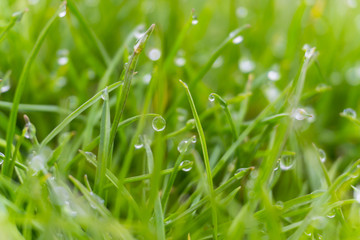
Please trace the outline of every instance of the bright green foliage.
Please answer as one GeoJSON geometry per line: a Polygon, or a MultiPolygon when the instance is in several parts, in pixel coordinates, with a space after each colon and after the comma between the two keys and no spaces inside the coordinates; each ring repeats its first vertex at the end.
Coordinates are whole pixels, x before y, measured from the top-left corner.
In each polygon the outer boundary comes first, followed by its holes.
{"type": "Polygon", "coordinates": [[[360,159],[360,121],[355,112],[360,112],[360,47],[360,2],[353,0],[208,0],[133,0],[129,1],[113,0],[5,0],[0,2],[0,229],[0,239],[287,239],[358,239],[360,235],[360,159]]]}

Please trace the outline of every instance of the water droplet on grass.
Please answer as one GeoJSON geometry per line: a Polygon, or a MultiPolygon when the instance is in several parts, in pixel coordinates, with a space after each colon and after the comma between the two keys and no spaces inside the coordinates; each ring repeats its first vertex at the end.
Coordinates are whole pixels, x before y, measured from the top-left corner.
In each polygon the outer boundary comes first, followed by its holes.
{"type": "Polygon", "coordinates": [[[324,218],[326,217],[321,216],[317,216],[310,219],[312,220],[311,223],[312,226],[317,229],[324,229],[326,226],[328,222],[328,219],[324,218]]]}
{"type": "Polygon", "coordinates": [[[152,77],[151,74],[145,74],[143,78],[143,82],[146,84],[149,84],[151,80],[152,77]]]}
{"type": "Polygon", "coordinates": [[[149,60],[155,61],[159,60],[161,56],[161,51],[159,49],[155,48],[151,49],[148,53],[148,57],[151,59],[149,60]]]}
{"type": "Polygon", "coordinates": [[[243,37],[241,35],[236,37],[232,40],[233,45],[234,44],[239,44],[243,41],[243,37]]]}
{"type": "Polygon", "coordinates": [[[1,151],[0,154],[0,165],[2,165],[4,161],[5,157],[5,156],[1,151]]]}
{"type": "Polygon", "coordinates": [[[57,63],[61,66],[65,65],[67,64],[69,60],[68,57],[69,51],[66,49],[59,49],[57,52],[57,58],[58,56],[57,63]]]}
{"type": "Polygon", "coordinates": [[[267,75],[268,79],[272,81],[278,81],[280,78],[280,73],[276,71],[272,70],[268,72],[267,75]]]}
{"type": "Polygon", "coordinates": [[[319,155],[320,161],[324,163],[326,160],[326,154],[324,150],[322,149],[318,149],[318,153],[319,155]]]}
{"type": "Polygon", "coordinates": [[[295,165],[295,156],[293,155],[283,155],[282,157],[281,155],[280,162],[280,168],[285,171],[292,169],[295,165]]]}
{"type": "Polygon", "coordinates": [[[166,126],[166,122],[164,118],[162,116],[158,116],[154,118],[152,122],[152,126],[155,131],[159,132],[164,130],[166,126]]]}
{"type": "Polygon", "coordinates": [[[177,149],[180,153],[186,152],[187,150],[189,145],[188,144],[188,140],[186,139],[187,140],[183,140],[178,144],[177,149]]]}
{"type": "Polygon", "coordinates": [[[190,165],[181,169],[183,170],[181,171],[187,172],[191,170],[192,168],[192,164],[194,163],[188,160],[185,160],[180,163],[180,167],[181,167],[185,165],[190,165]]]}
{"type": "Polygon", "coordinates": [[[88,152],[84,152],[84,154],[87,160],[91,162],[96,162],[97,157],[94,153],[87,151],[88,152]]]}
{"type": "Polygon", "coordinates": [[[106,87],[103,91],[102,95],[101,96],[102,99],[104,100],[108,100],[108,88],[106,87]]]}
{"type": "Polygon", "coordinates": [[[346,1],[349,8],[353,8],[353,9],[357,7],[357,3],[356,0],[348,0],[346,1]]]}
{"type": "Polygon", "coordinates": [[[223,62],[223,57],[221,56],[219,56],[215,61],[212,66],[214,68],[218,68],[222,66],[224,61],[223,62]]]}
{"type": "Polygon", "coordinates": [[[58,15],[61,19],[62,18],[66,16],[66,4],[63,4],[63,6],[61,6],[61,9],[58,15]]]}
{"type": "Polygon", "coordinates": [[[308,113],[302,108],[298,108],[294,110],[291,116],[295,119],[300,121],[308,118],[312,117],[314,116],[308,113]]]}
{"type": "Polygon", "coordinates": [[[215,101],[215,97],[214,94],[211,93],[208,98],[208,99],[210,102],[214,102],[215,101]]]}
{"type": "Polygon", "coordinates": [[[353,192],[353,196],[355,200],[359,203],[360,203],[360,191],[359,186],[356,187],[352,186],[353,190],[354,190],[353,192]]]}
{"type": "Polygon", "coordinates": [[[197,140],[195,135],[190,138],[190,139],[192,143],[196,143],[197,140]]]}
{"type": "Polygon", "coordinates": [[[239,7],[236,9],[236,13],[237,17],[241,18],[245,18],[248,14],[248,12],[247,8],[243,7],[239,7]]]}
{"type": "Polygon", "coordinates": [[[137,141],[134,146],[136,149],[139,149],[143,147],[144,146],[141,136],[139,136],[137,141]]]}
{"type": "Polygon", "coordinates": [[[242,178],[242,174],[239,174],[247,170],[247,168],[240,168],[236,170],[234,174],[234,175],[237,179],[241,179],[242,178]]]}
{"type": "Polygon", "coordinates": [[[332,209],[329,213],[328,211],[327,217],[330,218],[334,218],[336,215],[336,213],[334,209],[332,209]]]}
{"type": "Polygon", "coordinates": [[[255,68],[255,63],[252,61],[248,59],[241,59],[239,63],[239,67],[240,71],[244,73],[248,73],[252,72],[255,68]]]}
{"type": "Polygon", "coordinates": [[[343,110],[342,114],[346,116],[348,116],[352,118],[356,118],[357,116],[356,111],[351,108],[347,108],[343,110]]]}
{"type": "MultiPolygon", "coordinates": [[[[99,203],[101,205],[105,204],[104,203],[104,199],[103,199],[94,193],[92,192],[90,192],[90,194],[94,200],[95,201],[99,203]]],[[[90,205],[93,209],[97,209],[97,206],[90,201],[90,205]]]]}
{"type": "Polygon", "coordinates": [[[199,21],[198,20],[197,16],[195,15],[193,15],[192,18],[192,23],[191,21],[192,25],[197,25],[199,21]]]}
{"type": "Polygon", "coordinates": [[[3,78],[0,78],[0,93],[3,93],[9,91],[11,87],[10,82],[10,78],[7,73],[3,78]]]}
{"type": "Polygon", "coordinates": [[[174,59],[175,65],[179,67],[181,67],[185,65],[186,63],[186,62],[185,58],[181,57],[178,57],[174,59]]]}

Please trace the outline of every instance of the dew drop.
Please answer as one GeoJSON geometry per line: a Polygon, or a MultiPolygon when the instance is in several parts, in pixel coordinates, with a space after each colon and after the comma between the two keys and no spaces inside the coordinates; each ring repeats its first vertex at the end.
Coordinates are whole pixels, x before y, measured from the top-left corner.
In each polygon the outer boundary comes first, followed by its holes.
{"type": "Polygon", "coordinates": [[[189,144],[188,146],[188,140],[183,140],[178,144],[177,149],[180,153],[186,152],[188,148],[189,144]]]}
{"type": "Polygon", "coordinates": [[[302,108],[298,108],[294,110],[291,116],[295,119],[300,121],[306,119],[313,117],[314,116],[308,113],[302,108]]]}
{"type": "Polygon", "coordinates": [[[328,219],[324,218],[326,217],[320,216],[316,216],[312,218],[311,224],[314,228],[319,229],[324,229],[326,226],[328,222],[328,219]]]}
{"type": "Polygon", "coordinates": [[[108,88],[106,87],[103,91],[103,92],[101,96],[101,97],[104,101],[107,100],[108,100],[108,88]]]}
{"type": "Polygon", "coordinates": [[[357,3],[356,0],[347,0],[347,4],[349,8],[353,8],[353,9],[357,7],[357,3]]]}
{"type": "Polygon", "coordinates": [[[159,60],[161,56],[161,51],[159,49],[155,48],[151,49],[148,53],[148,57],[151,59],[149,60],[155,61],[159,60]]]}
{"type": "Polygon", "coordinates": [[[343,110],[342,114],[346,116],[348,116],[352,118],[356,118],[357,116],[356,111],[351,108],[347,108],[343,110]]]}
{"type": "Polygon", "coordinates": [[[182,171],[187,172],[191,170],[192,168],[193,162],[192,162],[188,160],[185,160],[181,162],[179,166],[181,167],[185,165],[186,166],[182,168],[182,171]]]}
{"type": "Polygon", "coordinates": [[[66,4],[63,4],[63,6],[61,6],[61,9],[58,15],[61,19],[62,18],[66,16],[66,4]]]}
{"type": "Polygon", "coordinates": [[[236,9],[236,13],[237,17],[241,18],[245,18],[248,14],[248,12],[247,8],[243,7],[239,7],[236,9]]]}
{"type": "Polygon", "coordinates": [[[175,65],[179,67],[181,67],[185,65],[186,63],[186,62],[185,58],[181,57],[178,57],[174,59],[175,65]]]}
{"type": "Polygon", "coordinates": [[[211,93],[208,98],[208,99],[210,102],[214,102],[215,101],[215,97],[214,94],[211,93]]]}
{"type": "Polygon", "coordinates": [[[166,121],[162,116],[158,116],[154,118],[152,122],[152,126],[155,131],[159,132],[164,130],[166,126],[166,121]]]}
{"type": "Polygon", "coordinates": [[[329,213],[328,211],[327,217],[331,219],[335,217],[336,213],[334,209],[332,209],[329,213]]]}
{"type": "Polygon", "coordinates": [[[35,154],[37,155],[33,155],[30,160],[29,163],[30,168],[35,171],[36,174],[38,172],[45,169],[46,160],[44,156],[45,155],[39,154],[35,154]]]}
{"type": "Polygon", "coordinates": [[[189,129],[194,129],[196,125],[195,120],[193,119],[189,119],[186,123],[186,127],[189,129]]]}
{"type": "MultiPolygon", "coordinates": [[[[90,192],[90,194],[94,200],[95,201],[101,205],[105,204],[104,203],[104,199],[103,199],[99,196],[92,192],[90,192]]],[[[93,203],[90,201],[90,205],[93,209],[97,209],[97,206],[93,203]]]]}
{"type": "Polygon", "coordinates": [[[139,136],[137,141],[134,146],[136,149],[140,149],[144,146],[141,136],[139,136]]]}
{"type": "Polygon", "coordinates": [[[272,70],[268,72],[267,75],[268,79],[272,81],[278,81],[280,78],[280,73],[276,71],[272,70]]]}
{"type": "Polygon", "coordinates": [[[149,84],[151,80],[152,77],[151,74],[145,74],[143,78],[143,82],[146,84],[149,84]]]}
{"type": "Polygon", "coordinates": [[[243,59],[239,61],[239,67],[240,71],[244,73],[248,73],[252,72],[255,68],[255,63],[252,61],[248,59],[243,59]]]}
{"type": "Polygon", "coordinates": [[[4,161],[5,157],[5,156],[1,151],[0,154],[0,165],[2,165],[4,161]]]}
{"type": "Polygon", "coordinates": [[[239,44],[243,41],[243,37],[241,35],[236,37],[232,40],[233,45],[234,44],[239,44]]]}
{"type": "Polygon", "coordinates": [[[40,0],[28,0],[28,1],[30,5],[34,5],[38,4],[40,0]]]}
{"type": "Polygon", "coordinates": [[[97,157],[94,153],[87,151],[88,152],[84,152],[84,154],[87,160],[91,162],[96,162],[97,157]]]}
{"type": "Polygon", "coordinates": [[[57,61],[58,65],[62,66],[67,64],[69,60],[68,58],[69,52],[67,49],[59,49],[57,52],[57,58],[58,56],[57,61]]]}
{"type": "Polygon", "coordinates": [[[224,61],[222,56],[219,56],[215,61],[212,66],[214,68],[218,68],[222,66],[224,61]]]}
{"type": "Polygon", "coordinates": [[[285,171],[292,169],[295,165],[295,156],[293,155],[283,155],[282,157],[281,155],[280,162],[280,168],[285,171]]]}
{"type": "Polygon", "coordinates": [[[352,186],[353,190],[354,190],[353,192],[353,196],[355,200],[359,203],[360,203],[360,190],[359,186],[356,187],[352,186]]]}
{"type": "Polygon", "coordinates": [[[241,179],[243,176],[243,174],[240,174],[248,169],[247,168],[240,168],[236,170],[234,174],[234,175],[237,179],[241,179]]]}
{"type": "Polygon", "coordinates": [[[320,161],[324,163],[326,160],[326,154],[324,150],[322,149],[318,149],[318,153],[319,155],[320,161]]]}
{"type": "Polygon", "coordinates": [[[27,129],[24,135],[25,138],[30,139],[34,139],[36,136],[36,129],[34,125],[29,121],[30,122],[27,122],[25,126],[27,129]]]}
{"type": "Polygon", "coordinates": [[[279,97],[280,93],[280,92],[278,88],[272,84],[270,85],[264,89],[264,93],[266,97],[269,101],[269,102],[273,102],[279,97]]]}
{"type": "Polygon", "coordinates": [[[7,73],[2,80],[0,77],[0,93],[3,93],[9,91],[11,87],[10,82],[10,78],[7,73]]]}
{"type": "Polygon", "coordinates": [[[191,21],[192,25],[197,25],[199,21],[198,22],[197,16],[193,15],[192,19],[192,23],[191,21]]]}
{"type": "Polygon", "coordinates": [[[137,26],[134,32],[134,37],[137,39],[139,39],[143,37],[145,31],[145,27],[142,23],[141,25],[137,26]]]}
{"type": "Polygon", "coordinates": [[[197,141],[196,136],[195,135],[191,137],[191,141],[192,143],[196,143],[197,141]]]}

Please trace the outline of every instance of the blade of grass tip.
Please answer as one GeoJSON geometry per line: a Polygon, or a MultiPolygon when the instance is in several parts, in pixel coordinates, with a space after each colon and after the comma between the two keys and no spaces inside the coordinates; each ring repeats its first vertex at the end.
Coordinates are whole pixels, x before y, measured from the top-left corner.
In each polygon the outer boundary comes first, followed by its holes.
{"type": "Polygon", "coordinates": [[[155,28],[155,24],[152,24],[150,27],[143,35],[138,41],[134,47],[134,50],[126,67],[125,71],[124,80],[124,84],[118,93],[115,111],[115,114],[111,131],[110,136],[110,146],[112,146],[115,139],[115,136],[117,131],[117,127],[120,121],[126,103],[127,97],[129,93],[132,79],[134,74],[137,61],[141,53],[145,46],[148,39],[155,28]]]}
{"type": "Polygon", "coordinates": [[[0,34],[0,44],[3,41],[6,35],[16,23],[17,22],[21,21],[22,18],[24,14],[25,13],[29,10],[27,9],[25,9],[25,10],[13,13],[11,17],[11,19],[9,23],[3,30],[0,34]]]}
{"type": "MultiPolygon", "coordinates": [[[[155,223],[157,239],[165,240],[165,234],[164,217],[161,203],[159,194],[157,193],[155,194],[157,195],[155,199],[154,209],[155,223]]],[[[150,174],[154,174],[153,169],[154,171],[154,161],[152,152],[151,148],[149,144],[149,141],[145,136],[144,141],[144,147],[145,149],[148,162],[148,170],[150,174]]],[[[153,187],[152,186],[151,191],[158,191],[158,189],[153,187]]]]}
{"type": "Polygon", "coordinates": [[[234,140],[236,140],[238,136],[237,130],[236,129],[235,124],[231,115],[230,110],[229,110],[227,101],[226,101],[219,95],[215,93],[211,93],[210,96],[213,96],[219,103],[224,110],[225,113],[228,121],[231,127],[231,129],[233,136],[234,140]]]}
{"type": "Polygon", "coordinates": [[[94,31],[90,28],[85,19],[80,12],[73,1],[74,0],[67,0],[67,6],[69,9],[74,15],[84,30],[90,41],[92,41],[99,51],[107,66],[108,65],[110,64],[110,58],[104,46],[97,36],[96,35],[94,31]]]}
{"type": "MultiPolygon", "coordinates": [[[[236,29],[232,32],[229,35],[218,47],[210,57],[208,61],[206,63],[200,70],[198,74],[191,80],[189,84],[189,88],[194,88],[197,84],[206,74],[209,71],[216,60],[228,45],[232,43],[233,39],[237,37],[242,31],[250,27],[248,24],[236,29]]],[[[185,94],[179,94],[171,108],[167,111],[167,116],[170,116],[177,107],[181,101],[182,101],[185,96],[185,94]]]]}
{"type": "Polygon", "coordinates": [[[193,116],[195,120],[196,127],[198,132],[201,145],[203,154],[206,173],[207,178],[209,195],[211,204],[212,219],[213,229],[213,235],[214,239],[217,239],[217,227],[218,229],[217,223],[217,219],[216,204],[214,191],[213,187],[213,183],[210,164],[209,159],[208,153],[205,136],[199,117],[196,110],[195,104],[192,98],[189,88],[186,83],[182,82],[184,81],[179,80],[183,87],[185,88],[187,97],[192,111],[193,116]]]}
{"type": "MultiPolygon", "coordinates": [[[[133,39],[134,33],[136,30],[135,28],[127,37],[123,44],[120,46],[115,55],[108,66],[97,87],[97,91],[99,91],[104,88],[109,82],[111,75],[113,74],[120,62],[123,58],[125,49],[131,41],[133,39]]],[[[85,125],[85,128],[83,132],[83,147],[89,144],[89,140],[92,139],[93,129],[94,126],[97,121],[96,122],[96,117],[95,117],[98,112],[100,112],[100,106],[96,105],[91,110],[88,115],[87,121],[85,125]]],[[[122,74],[119,79],[122,80],[122,74]]]]}
{"type": "Polygon", "coordinates": [[[62,7],[66,3],[62,3],[60,7],[52,17],[46,24],[42,30],[23,68],[18,82],[13,101],[13,104],[8,124],[6,138],[7,145],[5,151],[6,155],[3,163],[2,174],[9,175],[10,158],[12,157],[11,152],[11,148],[13,140],[15,134],[16,122],[17,115],[20,102],[26,83],[29,74],[30,68],[36,57],[41,47],[50,28],[55,21],[62,7]]]}
{"type": "MultiPolygon", "coordinates": [[[[70,114],[56,127],[44,138],[40,145],[40,149],[41,148],[45,146],[58,134],[73,120],[77,117],[83,112],[95,103],[100,99],[102,95],[104,90],[100,91],[76,109],[70,114]]],[[[108,91],[109,92],[110,92],[122,85],[122,82],[117,82],[107,87],[108,91]]]]}
{"type": "Polygon", "coordinates": [[[110,119],[110,115],[109,98],[107,88],[105,88],[102,97],[104,99],[102,115],[100,126],[100,142],[98,154],[98,164],[96,170],[94,189],[95,192],[99,194],[100,197],[103,197],[103,192],[105,184],[105,179],[106,170],[108,166],[108,161],[109,151],[108,153],[110,138],[110,132],[111,126],[110,119]]]}

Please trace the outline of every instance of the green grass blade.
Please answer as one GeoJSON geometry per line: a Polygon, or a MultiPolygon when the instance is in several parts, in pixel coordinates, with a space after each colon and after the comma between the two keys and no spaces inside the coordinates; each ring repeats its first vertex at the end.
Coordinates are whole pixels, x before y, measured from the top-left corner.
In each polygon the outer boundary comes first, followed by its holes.
{"type": "Polygon", "coordinates": [[[210,197],[211,203],[212,217],[213,231],[213,235],[214,239],[217,239],[218,235],[217,228],[218,228],[217,224],[217,220],[216,203],[213,185],[212,175],[211,170],[205,136],[200,120],[200,119],[197,113],[195,105],[190,92],[189,88],[183,81],[179,80],[182,85],[185,89],[195,122],[196,126],[198,132],[201,145],[203,154],[207,180],[208,185],[208,189],[210,197]]]}
{"type": "Polygon", "coordinates": [[[98,164],[96,170],[95,182],[94,186],[94,190],[98,195],[102,197],[105,184],[105,178],[106,170],[110,163],[108,162],[109,158],[109,151],[110,132],[111,126],[110,119],[110,115],[109,98],[107,88],[105,88],[102,97],[104,100],[103,106],[102,115],[100,126],[100,142],[98,154],[98,164]]]}
{"type": "Polygon", "coordinates": [[[60,7],[48,22],[42,30],[24,66],[20,76],[13,101],[13,104],[8,125],[8,130],[6,136],[6,142],[7,142],[5,158],[2,170],[2,174],[9,175],[10,168],[10,159],[12,156],[11,150],[12,142],[14,137],[16,125],[16,119],[21,98],[24,90],[31,66],[35,59],[41,47],[50,28],[53,24],[58,16],[60,10],[64,3],[60,7]]]}

